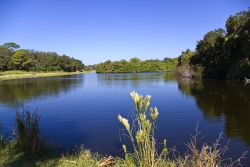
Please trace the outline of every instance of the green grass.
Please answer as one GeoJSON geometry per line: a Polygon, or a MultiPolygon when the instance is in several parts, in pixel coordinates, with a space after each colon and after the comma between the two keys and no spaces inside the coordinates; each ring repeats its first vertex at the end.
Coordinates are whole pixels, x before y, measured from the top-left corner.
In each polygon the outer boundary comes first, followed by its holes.
{"type": "Polygon", "coordinates": [[[3,80],[10,80],[19,79],[32,78],[36,78],[51,77],[60,76],[71,75],[85,73],[95,72],[93,71],[76,72],[65,72],[61,71],[53,72],[33,72],[17,70],[12,70],[14,71],[10,71],[0,72],[0,81],[3,80]]]}
{"type": "MultiPolygon", "coordinates": [[[[72,154],[68,154],[56,156],[55,154],[51,153],[50,153],[43,155],[27,155],[26,153],[18,151],[15,141],[11,143],[7,144],[4,148],[0,149],[0,166],[3,167],[9,167],[7,166],[16,167],[69,167],[95,167],[100,166],[100,162],[98,162],[102,159],[106,159],[104,157],[97,154],[93,154],[88,150],[81,149],[77,150],[72,154]]],[[[115,162],[114,167],[124,167],[129,166],[133,167],[135,165],[130,162],[117,157],[118,158],[114,158],[115,162]]]]}

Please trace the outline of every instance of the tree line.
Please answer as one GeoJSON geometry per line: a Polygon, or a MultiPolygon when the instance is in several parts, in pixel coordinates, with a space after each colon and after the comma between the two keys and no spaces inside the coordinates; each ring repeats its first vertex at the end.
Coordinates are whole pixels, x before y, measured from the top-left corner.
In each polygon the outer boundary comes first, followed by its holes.
{"type": "Polygon", "coordinates": [[[246,77],[250,78],[250,8],[249,10],[240,12],[236,14],[229,17],[226,22],[225,30],[221,28],[211,31],[204,35],[204,38],[197,43],[195,51],[188,50],[184,52],[179,56],[178,60],[178,64],[179,68],[185,67],[191,69],[194,73],[199,75],[203,77],[216,78],[239,79],[246,77]]]}
{"type": "Polygon", "coordinates": [[[21,50],[19,45],[13,42],[9,42],[2,45],[0,45],[0,71],[17,70],[38,71],[48,72],[49,71],[63,71],[67,72],[80,71],[84,70],[84,65],[81,61],[71,57],[64,55],[61,56],[54,52],[45,52],[30,50],[22,49],[21,50]]]}
{"type": "Polygon", "coordinates": [[[246,11],[243,11],[229,17],[226,22],[226,29],[219,28],[209,32],[204,35],[203,39],[197,42],[196,49],[193,51],[189,49],[182,52],[181,55],[176,58],[166,58],[162,61],[158,60],[150,60],[142,61],[138,58],[134,58],[129,61],[122,60],[113,62],[109,60],[103,63],[101,63],[95,66],[97,72],[102,73],[136,72],[155,72],[173,70],[177,68],[177,72],[186,74],[183,75],[213,78],[241,79],[245,77],[250,78],[250,8],[246,11]]]}
{"type": "Polygon", "coordinates": [[[104,62],[96,65],[95,68],[97,73],[120,73],[139,72],[153,72],[170,71],[175,69],[177,65],[178,61],[175,57],[175,59],[170,58],[166,58],[163,60],[147,60],[143,61],[138,58],[133,58],[128,61],[124,60],[118,61],[113,61],[113,62],[110,60],[104,62]]]}

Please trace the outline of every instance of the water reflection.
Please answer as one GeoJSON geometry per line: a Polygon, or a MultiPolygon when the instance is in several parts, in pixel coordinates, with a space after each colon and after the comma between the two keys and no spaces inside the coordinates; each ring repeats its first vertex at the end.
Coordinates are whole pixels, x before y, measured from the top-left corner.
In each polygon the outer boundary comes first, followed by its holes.
{"type": "Polygon", "coordinates": [[[148,83],[158,83],[162,81],[162,78],[164,78],[167,76],[171,76],[170,73],[166,75],[166,73],[121,73],[117,74],[97,74],[97,76],[98,84],[102,86],[127,86],[138,87],[143,84],[148,83]]]}
{"type": "Polygon", "coordinates": [[[34,99],[39,98],[44,98],[50,96],[56,96],[60,93],[65,93],[77,87],[77,85],[78,85],[83,82],[84,77],[82,75],[79,79],[75,76],[65,76],[61,77],[46,78],[40,79],[27,79],[19,80],[1,81],[0,84],[0,103],[6,105],[10,107],[19,107],[22,103],[23,102],[34,99]]]}
{"type": "Polygon", "coordinates": [[[225,134],[229,137],[234,137],[239,138],[245,141],[249,147],[250,143],[250,97],[250,86],[241,84],[241,83],[230,81],[207,80],[203,81],[199,80],[195,80],[176,78],[178,83],[178,87],[184,94],[189,95],[195,97],[196,102],[199,107],[203,113],[206,119],[214,119],[221,118],[223,115],[225,120],[224,123],[224,128],[225,134]]]}
{"type": "MultiPolygon", "coordinates": [[[[203,131],[207,132],[209,139],[206,138],[204,142],[211,141],[218,137],[218,133],[225,129],[225,138],[237,137],[250,144],[250,86],[230,81],[226,82],[217,80],[211,81],[192,80],[177,77],[171,73],[109,74],[95,74],[93,73],[63,77],[40,79],[31,79],[0,82],[0,118],[10,132],[13,125],[15,114],[13,107],[20,105],[22,100],[28,107],[37,108],[41,118],[41,129],[49,140],[53,140],[53,142],[64,146],[70,149],[83,143],[86,148],[105,154],[117,155],[122,148],[120,138],[120,125],[115,116],[120,114],[128,118],[132,108],[129,94],[133,89],[144,95],[149,94],[153,96],[152,104],[158,107],[160,111],[160,115],[157,124],[159,140],[161,141],[166,137],[170,146],[177,146],[178,150],[183,151],[183,142],[187,141],[189,136],[193,131],[196,123],[199,122],[203,131]]],[[[243,142],[233,139],[234,144],[231,148],[235,154],[241,153],[249,148],[245,146],[243,142]]]]}

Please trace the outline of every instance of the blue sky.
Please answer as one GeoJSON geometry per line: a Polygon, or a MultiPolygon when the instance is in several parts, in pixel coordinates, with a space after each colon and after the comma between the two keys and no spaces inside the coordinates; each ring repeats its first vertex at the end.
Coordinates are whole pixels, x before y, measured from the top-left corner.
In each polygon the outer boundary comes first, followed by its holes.
{"type": "Polygon", "coordinates": [[[250,7],[250,0],[0,0],[0,16],[1,20],[0,31],[0,44],[11,41],[18,43],[22,48],[46,51],[54,51],[60,54],[65,54],[80,59],[87,65],[101,62],[107,60],[117,60],[124,59],[128,60],[133,57],[138,57],[143,60],[148,59],[162,59],[165,57],[176,57],[184,50],[188,48],[195,49],[196,41],[200,40],[204,34],[211,30],[218,28],[224,28],[226,19],[231,15],[250,7]]]}

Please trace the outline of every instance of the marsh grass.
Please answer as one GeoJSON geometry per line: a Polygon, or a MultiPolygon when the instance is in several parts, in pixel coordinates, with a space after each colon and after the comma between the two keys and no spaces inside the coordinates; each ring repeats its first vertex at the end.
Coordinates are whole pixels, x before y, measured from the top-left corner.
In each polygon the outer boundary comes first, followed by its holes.
{"type": "Polygon", "coordinates": [[[2,148],[6,145],[7,141],[7,140],[3,132],[3,125],[0,121],[0,150],[2,148]]]}
{"type": "Polygon", "coordinates": [[[31,113],[29,110],[23,109],[23,111],[21,112],[17,112],[16,115],[16,144],[18,149],[28,154],[39,154],[45,151],[46,149],[45,139],[41,137],[40,133],[39,124],[40,118],[36,112],[31,113]]]}

